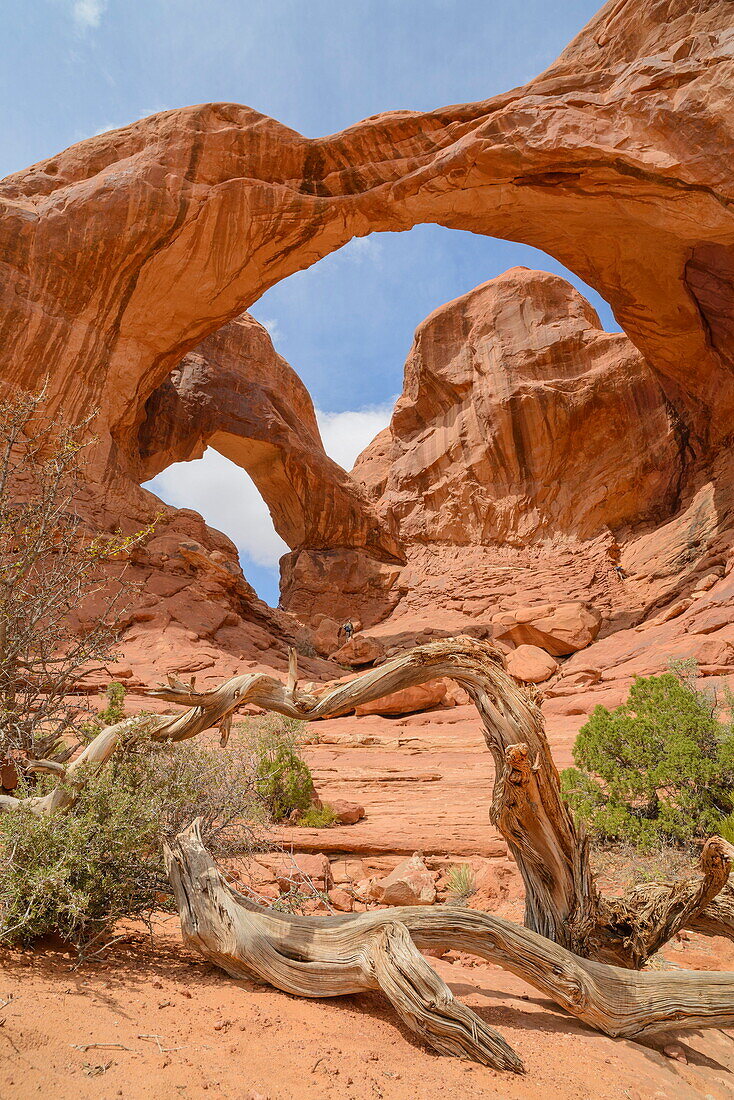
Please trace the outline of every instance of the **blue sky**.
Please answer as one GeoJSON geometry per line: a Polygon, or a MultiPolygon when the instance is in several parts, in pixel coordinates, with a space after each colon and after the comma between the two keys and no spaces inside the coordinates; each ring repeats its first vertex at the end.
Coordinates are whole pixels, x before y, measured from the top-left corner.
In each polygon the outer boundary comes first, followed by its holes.
{"type": "MultiPolygon", "coordinates": [[[[3,34],[0,40],[0,178],[86,137],[161,110],[207,101],[236,101],[253,107],[312,137],[331,133],[382,110],[422,109],[485,98],[524,82],[546,67],[599,8],[598,0],[527,0],[515,6],[499,0],[268,0],[1,0],[3,34]]],[[[270,329],[277,347],[304,379],[319,410],[327,450],[346,466],[388,419],[390,406],[402,386],[402,367],[416,325],[437,306],[518,263],[570,275],[557,262],[529,247],[425,225],[403,234],[380,234],[356,242],[269,290],[251,310],[270,329]]],[[[157,491],[172,503],[197,508],[238,542],[246,576],[271,603],[277,599],[277,557],[282,548],[256,492],[244,474],[209,452],[203,461],[170,468],[156,482],[157,491]],[[242,504],[233,517],[232,496],[242,504]]],[[[569,276],[591,298],[607,328],[617,328],[608,307],[576,278],[569,276]]]]}

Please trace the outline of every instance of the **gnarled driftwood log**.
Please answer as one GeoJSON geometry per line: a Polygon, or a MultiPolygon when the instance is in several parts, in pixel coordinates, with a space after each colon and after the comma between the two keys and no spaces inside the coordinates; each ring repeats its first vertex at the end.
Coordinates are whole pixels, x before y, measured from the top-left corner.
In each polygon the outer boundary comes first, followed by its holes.
{"type": "Polygon", "coordinates": [[[301,917],[274,911],[247,899],[224,880],[203,844],[196,821],[166,849],[166,863],[180,913],[184,940],[235,978],[254,978],[297,996],[330,997],[380,989],[409,1028],[438,1051],[519,1072],[523,1064],[504,1040],[469,1009],[459,1003],[420,953],[420,949],[447,948],[472,953],[515,973],[581,1020],[610,1036],[640,1037],[664,1030],[734,1025],[734,974],[703,974],[685,971],[640,973],[583,959],[533,932],[489,914],[457,907],[402,907],[357,914],[301,917]]]}

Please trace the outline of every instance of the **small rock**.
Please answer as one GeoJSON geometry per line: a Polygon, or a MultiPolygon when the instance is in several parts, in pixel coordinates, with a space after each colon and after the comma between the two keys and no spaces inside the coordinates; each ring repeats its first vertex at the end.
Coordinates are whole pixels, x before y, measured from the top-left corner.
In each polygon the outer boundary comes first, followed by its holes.
{"type": "Polygon", "coordinates": [[[329,803],[336,816],[340,824],[346,825],[353,824],[365,817],[365,810],[362,805],[344,800],[334,800],[329,803]]]}
{"type": "Polygon", "coordinates": [[[679,1061],[687,1065],[688,1061],[685,1050],[680,1044],[673,1043],[667,1045],[663,1048],[663,1052],[666,1057],[679,1061]]]}
{"type": "Polygon", "coordinates": [[[353,900],[348,892],[338,887],[328,891],[328,897],[330,902],[334,909],[343,912],[352,912],[353,900]]]}
{"type": "Polygon", "coordinates": [[[376,900],[388,905],[432,905],[436,899],[435,875],[426,866],[419,853],[415,853],[410,858],[404,861],[383,879],[373,884],[371,893],[376,900]]]}
{"type": "Polygon", "coordinates": [[[296,857],[294,862],[284,857],[280,860],[276,870],[276,881],[281,892],[285,893],[295,886],[310,882],[318,889],[328,889],[331,884],[330,864],[328,858],[322,853],[314,854],[300,854],[296,857]]]}

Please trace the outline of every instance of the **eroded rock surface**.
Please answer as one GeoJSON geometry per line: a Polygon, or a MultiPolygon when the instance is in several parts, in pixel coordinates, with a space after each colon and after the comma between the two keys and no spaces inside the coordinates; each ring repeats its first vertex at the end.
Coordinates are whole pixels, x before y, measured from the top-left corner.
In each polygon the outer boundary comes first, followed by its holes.
{"type": "Polygon", "coordinates": [[[601,614],[590,605],[579,602],[557,605],[541,605],[517,608],[511,611],[501,613],[493,619],[495,637],[503,641],[509,641],[516,645],[529,645],[541,647],[552,656],[567,656],[589,646],[597,637],[601,624],[601,614]]]}
{"type": "Polygon", "coordinates": [[[99,403],[110,439],[118,439],[139,424],[150,395],[197,343],[252,304],[266,288],[361,234],[427,222],[528,242],[556,256],[602,293],[697,435],[727,434],[734,402],[729,341],[734,221],[728,200],[732,183],[732,25],[728,0],[656,2],[606,4],[551,66],[527,85],[483,102],[421,112],[398,111],[370,118],[328,138],[309,139],[246,107],[221,102],[163,112],[121,129],[93,137],[6,179],[0,188],[3,276],[0,293],[5,376],[30,387],[48,373],[51,404],[72,419],[99,403]]]}
{"type": "Polygon", "coordinates": [[[523,544],[559,534],[588,538],[644,520],[667,518],[675,507],[685,466],[676,413],[646,362],[623,333],[605,333],[592,306],[564,278],[517,267],[438,309],[418,327],[405,367],[404,388],[389,426],[357,461],[354,474],[366,487],[384,519],[399,528],[404,543],[523,544]]]}

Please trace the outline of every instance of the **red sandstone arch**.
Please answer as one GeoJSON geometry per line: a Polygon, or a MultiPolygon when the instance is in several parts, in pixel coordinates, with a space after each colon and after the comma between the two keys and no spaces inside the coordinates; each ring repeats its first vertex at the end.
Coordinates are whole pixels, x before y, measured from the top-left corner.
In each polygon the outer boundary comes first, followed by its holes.
{"type": "Polygon", "coordinates": [[[209,445],[249,473],[269,508],[276,530],[290,547],[320,550],[343,546],[361,548],[379,561],[402,557],[390,523],[381,521],[361,488],[325,453],[310,395],[293,368],[275,351],[266,329],[246,313],[202,341],[149,397],[134,446],[127,457],[130,473],[138,481],[146,481],[173,463],[200,457],[209,445]]]}
{"type": "Polygon", "coordinates": [[[52,407],[71,417],[98,403],[110,432],[108,469],[136,432],[147,400],[189,349],[256,300],[267,287],[346,243],[352,236],[429,222],[525,242],[551,253],[600,291],[679,407],[684,404],[693,434],[726,433],[734,403],[731,304],[734,281],[734,219],[732,215],[731,6],[724,0],[666,0],[656,4],[611,0],[547,71],[524,87],[487,101],[427,113],[397,112],[366,120],[333,137],[311,140],[243,106],[210,104],[167,112],[84,142],[0,184],[1,332],[4,377],[29,386],[49,374],[52,407]]]}

